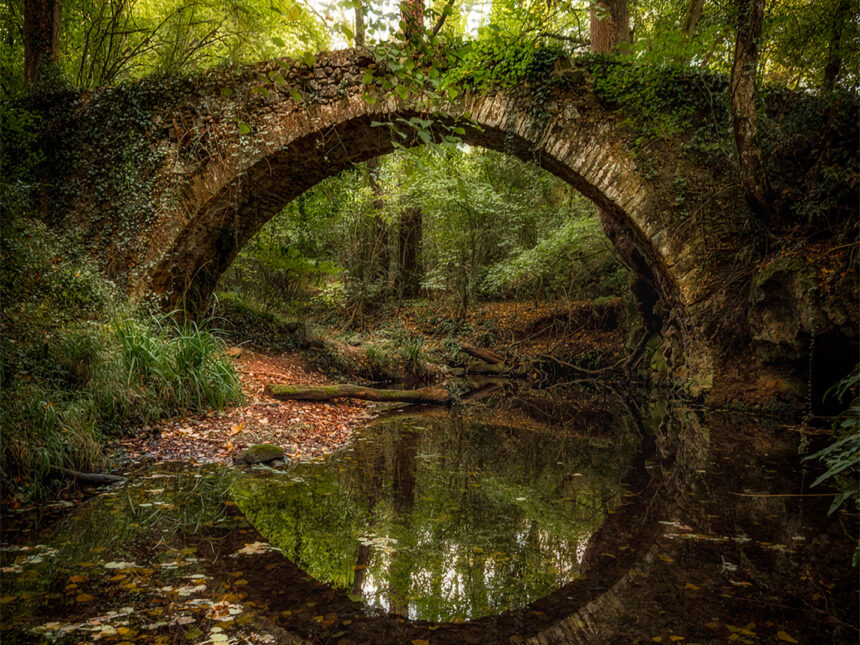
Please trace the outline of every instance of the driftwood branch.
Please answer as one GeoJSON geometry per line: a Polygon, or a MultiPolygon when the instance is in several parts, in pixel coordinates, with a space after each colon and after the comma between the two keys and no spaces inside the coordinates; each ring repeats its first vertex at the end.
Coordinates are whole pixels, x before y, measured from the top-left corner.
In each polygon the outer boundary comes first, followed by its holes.
{"type": "Polygon", "coordinates": [[[640,358],[646,347],[649,337],[649,333],[644,333],[636,347],[631,354],[621,359],[612,365],[602,368],[594,370],[581,367],[576,365],[556,358],[550,355],[540,354],[539,358],[551,360],[557,364],[583,374],[593,377],[600,376],[618,370],[627,370],[640,358]]]}
{"type": "Polygon", "coordinates": [[[503,363],[504,359],[500,356],[491,350],[480,348],[469,343],[464,343],[460,346],[463,352],[473,357],[493,365],[503,363]]]}
{"type": "Polygon", "coordinates": [[[343,398],[352,398],[371,401],[418,403],[447,404],[451,402],[451,396],[447,389],[439,387],[420,388],[415,390],[399,390],[379,389],[353,385],[335,385],[327,386],[305,385],[286,385],[270,384],[267,389],[272,397],[279,400],[318,401],[328,401],[343,398]]]}

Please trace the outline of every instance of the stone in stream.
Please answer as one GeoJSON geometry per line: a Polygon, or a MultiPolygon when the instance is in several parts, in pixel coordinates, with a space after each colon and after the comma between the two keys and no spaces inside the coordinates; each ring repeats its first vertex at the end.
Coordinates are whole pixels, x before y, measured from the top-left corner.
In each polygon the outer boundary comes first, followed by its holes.
{"type": "Polygon", "coordinates": [[[247,448],[234,458],[234,464],[238,465],[240,464],[251,465],[270,462],[280,459],[286,461],[285,452],[282,448],[271,444],[256,444],[247,448]]]}

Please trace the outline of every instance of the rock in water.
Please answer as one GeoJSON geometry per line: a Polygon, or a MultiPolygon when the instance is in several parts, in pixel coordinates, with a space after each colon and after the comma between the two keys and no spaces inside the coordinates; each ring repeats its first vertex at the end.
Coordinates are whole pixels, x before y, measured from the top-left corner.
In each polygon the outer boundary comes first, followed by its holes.
{"type": "Polygon", "coordinates": [[[283,449],[277,446],[270,444],[257,444],[249,447],[234,458],[234,464],[243,464],[250,465],[270,462],[279,459],[283,459],[285,454],[283,449]]]}

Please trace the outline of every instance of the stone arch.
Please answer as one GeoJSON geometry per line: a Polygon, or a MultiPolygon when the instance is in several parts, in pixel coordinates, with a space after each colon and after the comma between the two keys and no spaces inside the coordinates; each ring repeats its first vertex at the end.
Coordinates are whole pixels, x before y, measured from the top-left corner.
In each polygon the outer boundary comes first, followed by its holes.
{"type": "MultiPolygon", "coordinates": [[[[174,300],[204,300],[243,244],[270,218],[306,189],[352,165],[394,150],[389,130],[372,124],[427,114],[426,98],[414,96],[402,102],[375,89],[373,105],[366,100],[362,83],[356,79],[372,61],[356,52],[329,53],[307,74],[321,99],[298,104],[287,91],[254,99],[254,83],[245,81],[237,98],[219,102],[225,81],[203,88],[204,119],[214,121],[220,136],[221,153],[191,167],[171,193],[180,203],[158,219],[144,243],[133,290],[142,293],[154,291],[174,300]],[[237,135],[230,108],[242,102],[250,105],[245,117],[255,132],[246,136],[237,135]]],[[[513,154],[522,159],[535,162],[576,188],[600,207],[607,233],[633,268],[654,286],[667,307],[682,307],[698,298],[698,261],[683,261],[691,240],[670,230],[674,208],[645,176],[631,153],[631,136],[613,110],[602,105],[581,73],[554,96],[547,107],[548,123],[538,131],[534,126],[527,97],[501,91],[483,95],[467,95],[430,109],[439,123],[462,123],[465,143],[513,154]]],[[[182,166],[181,150],[174,150],[173,166],[182,166]]]]}
{"type": "Polygon", "coordinates": [[[133,297],[157,296],[166,304],[204,302],[240,249],[264,223],[305,190],[348,167],[394,150],[391,131],[376,124],[419,116],[433,116],[435,137],[443,135],[445,126],[461,125],[465,143],[511,154],[536,163],[576,188],[599,206],[605,232],[636,274],[646,300],[659,298],[683,344],[689,370],[709,381],[713,354],[705,341],[713,335],[714,317],[721,309],[717,262],[730,262],[742,242],[724,208],[735,199],[730,190],[706,209],[721,216],[719,221],[684,216],[672,182],[694,183],[707,172],[681,153],[681,141],[667,138],[659,143],[658,157],[644,163],[637,155],[635,138],[616,106],[606,104],[598,95],[588,71],[568,64],[552,79],[550,95],[540,98],[542,117],[535,120],[530,87],[462,94],[446,102],[415,94],[401,100],[378,85],[364,85],[365,72],[378,64],[362,49],[320,54],[314,67],[283,60],[206,73],[165,89],[155,80],[147,90],[150,128],[144,133],[157,164],[145,170],[151,190],[147,216],[126,226],[133,238],[119,245],[108,239],[97,213],[86,225],[108,259],[108,270],[123,279],[133,297]],[[726,260],[715,260],[714,239],[726,260]],[[281,84],[270,80],[275,72],[286,80],[281,84]]]}

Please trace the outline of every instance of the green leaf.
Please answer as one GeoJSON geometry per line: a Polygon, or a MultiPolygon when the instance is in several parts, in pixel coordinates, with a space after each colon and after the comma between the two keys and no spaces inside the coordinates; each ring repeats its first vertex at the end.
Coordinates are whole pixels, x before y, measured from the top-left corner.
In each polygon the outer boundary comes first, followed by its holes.
{"type": "Polygon", "coordinates": [[[295,102],[300,103],[304,100],[302,95],[298,90],[294,88],[290,88],[290,93],[292,97],[295,102]]]}
{"type": "Polygon", "coordinates": [[[246,135],[250,133],[251,129],[250,125],[243,121],[237,120],[237,124],[239,131],[241,135],[246,135]]]}
{"type": "Polygon", "coordinates": [[[302,9],[299,5],[295,4],[286,11],[286,18],[290,21],[295,21],[299,20],[302,14],[302,9]]]}
{"type": "Polygon", "coordinates": [[[316,62],[316,58],[314,54],[310,52],[305,52],[302,56],[302,62],[309,67],[314,66],[316,62]]]}
{"type": "Polygon", "coordinates": [[[220,91],[220,96],[225,97],[225,98],[232,97],[235,93],[233,89],[229,87],[223,87],[220,91]]]}
{"type": "Polygon", "coordinates": [[[362,80],[365,85],[370,85],[374,80],[374,76],[372,70],[367,70],[369,71],[366,71],[362,80]]]}
{"type": "Polygon", "coordinates": [[[278,47],[282,49],[286,47],[285,43],[282,38],[275,36],[274,35],[271,39],[272,43],[278,47]]]}

